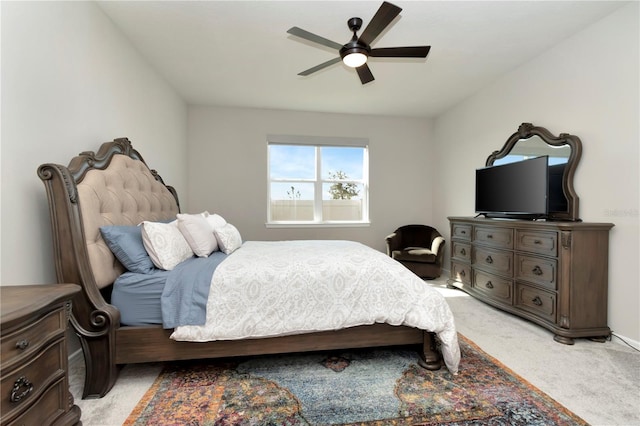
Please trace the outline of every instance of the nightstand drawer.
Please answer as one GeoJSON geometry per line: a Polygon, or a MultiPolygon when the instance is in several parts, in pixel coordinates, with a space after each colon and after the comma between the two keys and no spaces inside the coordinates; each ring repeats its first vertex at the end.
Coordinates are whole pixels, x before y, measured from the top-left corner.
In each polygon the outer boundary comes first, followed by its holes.
{"type": "Polygon", "coordinates": [[[463,240],[470,241],[472,233],[472,226],[465,224],[452,224],[452,238],[457,238],[463,240]]]}
{"type": "MultiPolygon", "coordinates": [[[[22,410],[24,406],[31,405],[42,397],[43,393],[57,380],[64,379],[65,373],[64,369],[66,352],[64,345],[64,338],[52,343],[52,344],[34,358],[22,364],[19,369],[12,371],[3,369],[0,387],[0,410],[3,419],[10,418],[17,412],[22,410]]],[[[64,396],[60,395],[60,400],[66,400],[66,392],[64,396]]],[[[56,413],[48,412],[45,416],[51,416],[56,413]]],[[[32,406],[30,411],[39,409],[32,406]]],[[[66,408],[63,404],[62,409],[66,408]]]]}
{"type": "Polygon", "coordinates": [[[485,245],[498,248],[511,249],[513,248],[513,229],[504,228],[486,227],[477,226],[474,228],[473,239],[474,243],[484,244],[485,245]]]}
{"type": "Polygon", "coordinates": [[[475,290],[484,294],[488,298],[505,304],[512,305],[513,301],[513,284],[511,280],[505,279],[492,275],[484,273],[480,271],[474,270],[474,282],[473,286],[475,290]]]}
{"type": "Polygon", "coordinates": [[[523,310],[531,313],[547,321],[554,323],[556,322],[556,294],[549,292],[521,283],[516,283],[516,297],[515,306],[523,310]]]}
{"type": "Polygon", "coordinates": [[[468,262],[469,262],[471,258],[471,246],[469,243],[465,243],[453,241],[452,246],[453,254],[453,258],[468,262]]]}
{"type": "Polygon", "coordinates": [[[51,424],[65,412],[66,403],[63,398],[65,394],[64,381],[64,377],[60,377],[60,379],[47,389],[44,393],[34,404],[35,408],[27,411],[8,424],[8,426],[29,425],[44,425],[51,424]]]}
{"type": "Polygon", "coordinates": [[[472,254],[472,264],[474,268],[480,268],[490,272],[494,272],[507,277],[513,277],[513,253],[504,251],[494,250],[482,247],[474,247],[472,254]]]}
{"type": "Polygon", "coordinates": [[[516,230],[516,249],[519,250],[542,254],[548,256],[557,256],[558,249],[557,244],[558,240],[556,232],[540,232],[525,230],[516,230]]]}
{"type": "Polygon", "coordinates": [[[551,290],[556,290],[557,286],[557,261],[554,259],[550,259],[539,257],[516,254],[516,278],[519,279],[540,285],[551,290]]]}
{"type": "Polygon", "coordinates": [[[63,310],[57,310],[49,313],[45,316],[21,329],[2,336],[0,346],[0,352],[2,359],[2,367],[6,370],[12,368],[14,363],[22,362],[23,357],[27,357],[31,354],[37,352],[43,348],[43,346],[59,335],[65,333],[66,327],[66,318],[63,310]]]}

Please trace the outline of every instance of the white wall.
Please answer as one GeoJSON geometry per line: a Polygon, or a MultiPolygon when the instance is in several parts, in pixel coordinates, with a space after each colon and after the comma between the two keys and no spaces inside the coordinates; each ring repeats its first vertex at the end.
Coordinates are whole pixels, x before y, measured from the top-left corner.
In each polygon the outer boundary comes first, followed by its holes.
{"type": "Polygon", "coordinates": [[[189,159],[189,203],[186,208],[191,212],[206,210],[218,213],[237,226],[244,240],[317,239],[350,239],[361,242],[381,251],[385,250],[384,237],[401,225],[411,223],[430,223],[432,219],[432,171],[434,160],[430,147],[431,124],[429,120],[417,119],[250,109],[206,107],[189,107],[189,159]],[[265,225],[267,214],[267,134],[283,134],[321,136],[369,137],[370,175],[370,227],[267,229],[265,225]]]}
{"type": "Polygon", "coordinates": [[[56,282],[47,202],[44,187],[35,171],[40,164],[50,162],[67,165],[71,157],[85,150],[97,150],[101,143],[122,136],[129,137],[151,167],[159,170],[168,181],[185,195],[187,186],[186,163],[186,105],[164,81],[141,58],[101,10],[92,2],[1,2],[2,78],[1,181],[1,285],[56,282]]]}
{"type": "Polygon", "coordinates": [[[579,136],[583,143],[583,155],[575,177],[575,189],[580,198],[580,216],[586,222],[614,222],[610,237],[609,274],[609,326],[618,334],[640,342],[639,223],[639,148],[640,134],[639,3],[634,2],[565,41],[539,57],[512,72],[435,120],[434,135],[439,182],[434,188],[434,219],[439,228],[448,229],[447,216],[468,216],[474,213],[474,170],[483,166],[487,156],[494,150],[498,150],[523,121],[545,127],[554,134],[569,133],[579,136]]]}

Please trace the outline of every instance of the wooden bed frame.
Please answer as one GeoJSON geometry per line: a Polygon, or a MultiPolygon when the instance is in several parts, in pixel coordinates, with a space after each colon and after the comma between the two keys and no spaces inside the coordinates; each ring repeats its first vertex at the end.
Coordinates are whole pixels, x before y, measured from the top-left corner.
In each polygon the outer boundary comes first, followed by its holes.
{"type": "Polygon", "coordinates": [[[180,210],[177,193],[173,187],[166,186],[156,171],[149,169],[141,156],[126,137],[102,144],[98,152],[83,152],[72,159],[67,167],[55,164],[42,164],[37,171],[46,188],[52,229],[56,272],[58,283],[78,283],[83,289],[73,300],[71,323],[80,340],[86,367],[83,398],[100,398],[107,394],[116,382],[119,368],[122,364],[296,352],[413,344],[418,347],[419,365],[434,371],[441,367],[441,357],[436,347],[436,339],[433,333],[409,327],[377,324],[326,332],[319,332],[281,337],[199,343],[174,341],[169,338],[172,330],[166,330],[159,326],[121,326],[119,309],[109,303],[112,283],[124,269],[107,248],[99,232],[99,225],[135,225],[144,220],[165,220],[174,218],[180,210]],[[139,207],[136,216],[119,216],[120,212],[99,200],[99,211],[83,208],[83,204],[95,203],[81,187],[89,174],[94,181],[97,176],[108,171],[113,159],[119,155],[130,157],[121,161],[134,160],[136,178],[153,180],[153,193],[140,193],[133,198],[142,201],[148,196],[162,198],[163,208],[149,211],[148,206],[139,207]],[[96,265],[106,265],[113,270],[105,277],[97,272],[96,265]]]}

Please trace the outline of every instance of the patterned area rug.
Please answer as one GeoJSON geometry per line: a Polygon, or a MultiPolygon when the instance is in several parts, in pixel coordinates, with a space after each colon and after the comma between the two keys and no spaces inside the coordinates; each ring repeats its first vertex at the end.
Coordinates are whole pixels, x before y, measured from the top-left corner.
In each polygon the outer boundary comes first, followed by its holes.
{"type": "Polygon", "coordinates": [[[221,361],[214,360],[183,363],[168,363],[155,382],[126,420],[124,425],[345,425],[585,425],[585,422],[484,352],[463,336],[459,335],[462,354],[460,373],[454,377],[445,368],[434,372],[425,370],[416,365],[416,352],[407,348],[375,349],[270,356],[221,361]]]}

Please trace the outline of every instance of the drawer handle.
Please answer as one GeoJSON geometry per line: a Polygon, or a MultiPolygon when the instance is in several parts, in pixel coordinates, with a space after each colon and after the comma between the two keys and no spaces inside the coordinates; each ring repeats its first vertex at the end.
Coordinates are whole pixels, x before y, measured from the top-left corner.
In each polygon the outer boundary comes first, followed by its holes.
{"type": "Polygon", "coordinates": [[[466,251],[463,247],[460,251],[460,254],[464,256],[465,254],[466,256],[466,251]]]}
{"type": "Polygon", "coordinates": [[[464,234],[465,236],[466,232],[465,230],[461,230],[460,232],[463,236],[464,234]]]}
{"type": "Polygon", "coordinates": [[[16,381],[13,386],[10,397],[10,401],[13,403],[17,403],[28,395],[33,391],[33,384],[24,376],[20,376],[16,381]]]}
{"type": "Polygon", "coordinates": [[[465,270],[461,270],[463,271],[460,271],[459,275],[463,277],[467,275],[466,274],[465,270]]]}
{"type": "Polygon", "coordinates": [[[544,274],[541,268],[537,265],[532,269],[532,273],[539,276],[544,274]]]}
{"type": "Polygon", "coordinates": [[[492,234],[488,234],[487,237],[489,239],[493,239],[493,235],[492,234]]]}
{"type": "Polygon", "coordinates": [[[491,281],[488,281],[485,285],[485,287],[489,289],[493,289],[494,287],[494,286],[491,281]]]}
{"type": "Polygon", "coordinates": [[[539,296],[537,296],[531,301],[537,306],[542,306],[543,303],[539,296]]]}
{"type": "Polygon", "coordinates": [[[491,264],[493,263],[493,260],[490,254],[489,256],[487,256],[486,260],[485,258],[486,263],[491,264]]]}
{"type": "Polygon", "coordinates": [[[26,349],[29,345],[29,341],[24,339],[19,341],[16,344],[16,348],[22,350],[26,349]]]}
{"type": "Polygon", "coordinates": [[[536,240],[538,239],[534,240],[534,244],[538,245],[542,244],[542,241],[540,240],[536,240]]]}

